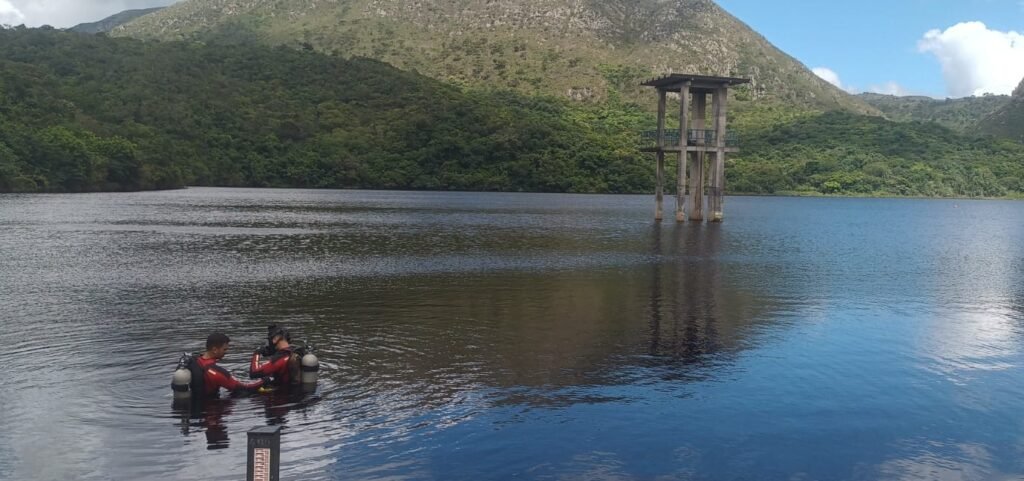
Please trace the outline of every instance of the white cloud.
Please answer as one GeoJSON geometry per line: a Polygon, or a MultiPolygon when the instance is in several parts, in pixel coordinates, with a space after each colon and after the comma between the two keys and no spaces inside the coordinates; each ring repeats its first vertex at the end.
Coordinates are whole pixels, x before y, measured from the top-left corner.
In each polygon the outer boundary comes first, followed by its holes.
{"type": "Polygon", "coordinates": [[[867,91],[873,93],[897,96],[904,96],[913,95],[910,91],[895,81],[891,81],[878,85],[872,85],[868,87],[867,91]]]}
{"type": "Polygon", "coordinates": [[[833,70],[829,68],[825,67],[817,67],[812,69],[813,73],[827,82],[841,89],[844,88],[842,84],[841,80],[838,74],[833,70]]]}
{"type": "MultiPolygon", "coordinates": [[[[812,69],[812,72],[819,77],[834,86],[854,95],[862,93],[862,90],[852,85],[844,84],[838,73],[831,69],[826,67],[817,67],[812,69]]],[[[868,90],[874,92],[877,90],[885,89],[887,85],[885,86],[873,86],[868,90]]],[[[893,85],[897,85],[893,82],[889,82],[893,85]]],[[[901,92],[905,92],[905,90],[900,90],[901,92]]]]}
{"type": "Polygon", "coordinates": [[[169,5],[177,0],[0,0],[0,24],[4,23],[17,24],[24,23],[28,26],[33,27],[44,25],[49,25],[60,28],[70,27],[80,23],[97,21],[111,15],[125,10],[169,5]],[[4,14],[9,10],[16,21],[8,21],[4,14]]]}
{"type": "Polygon", "coordinates": [[[25,18],[21,11],[13,5],[7,0],[0,0],[0,25],[19,25],[24,22],[25,18]]]}
{"type": "Polygon", "coordinates": [[[937,29],[927,32],[918,44],[920,52],[933,54],[941,63],[948,93],[954,97],[988,94],[1010,94],[1024,77],[1024,35],[1015,31],[1003,32],[989,29],[983,22],[963,22],[942,31],[937,29]]]}

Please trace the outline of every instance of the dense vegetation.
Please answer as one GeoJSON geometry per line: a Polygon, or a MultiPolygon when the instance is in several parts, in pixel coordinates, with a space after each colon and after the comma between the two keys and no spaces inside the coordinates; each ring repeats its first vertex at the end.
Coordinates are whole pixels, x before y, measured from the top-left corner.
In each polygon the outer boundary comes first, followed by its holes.
{"type": "MultiPolygon", "coordinates": [[[[19,28],[0,32],[0,191],[79,191],[171,188],[186,185],[328,187],[585,192],[651,192],[653,185],[653,161],[637,151],[637,131],[653,126],[653,115],[612,91],[608,101],[599,104],[448,85],[371,60],[351,60],[287,48],[171,42],[158,43],[19,28]]],[[[730,192],[974,196],[1018,195],[1024,191],[1024,147],[1016,142],[964,136],[932,123],[895,123],[879,118],[840,112],[822,113],[765,103],[740,110],[733,124],[743,137],[743,153],[730,159],[727,171],[730,192]]],[[[633,83],[621,70],[607,71],[611,86],[633,83]]]]}
{"type": "Polygon", "coordinates": [[[924,122],[934,122],[958,131],[968,133],[976,130],[980,121],[1008,103],[1011,97],[1004,95],[992,95],[976,96],[954,99],[938,99],[920,96],[897,96],[868,93],[857,95],[862,100],[880,110],[888,119],[901,122],[919,121],[924,122]]]}
{"type": "Polygon", "coordinates": [[[840,112],[799,116],[791,121],[765,127],[750,127],[746,133],[743,154],[727,166],[727,179],[732,192],[769,193],[783,192],[870,195],[990,197],[1014,195],[1024,192],[1024,145],[1011,140],[961,135],[935,123],[913,122],[903,123],[840,112]]]}
{"type": "Polygon", "coordinates": [[[186,185],[330,187],[608,192],[634,192],[650,188],[650,167],[632,147],[635,129],[644,114],[619,111],[611,118],[598,109],[572,111],[565,102],[498,92],[464,91],[369,60],[348,60],[284,48],[158,43],[19,28],[0,33],[0,191],[79,191],[164,188],[186,185]]]}

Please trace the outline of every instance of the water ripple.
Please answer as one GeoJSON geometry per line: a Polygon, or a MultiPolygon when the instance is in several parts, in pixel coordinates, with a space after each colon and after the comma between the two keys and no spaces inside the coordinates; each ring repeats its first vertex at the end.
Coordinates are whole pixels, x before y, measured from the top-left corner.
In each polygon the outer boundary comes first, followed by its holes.
{"type": "Polygon", "coordinates": [[[283,479],[1010,479],[1023,477],[1024,426],[1018,421],[1024,363],[1024,203],[840,199],[729,198],[725,225],[652,225],[648,197],[216,189],[191,189],[171,193],[0,196],[0,305],[9,387],[0,397],[11,422],[0,434],[0,479],[236,479],[244,469],[246,430],[263,425],[283,426],[283,479]],[[197,410],[172,402],[169,375],[182,351],[198,351],[210,331],[228,332],[234,343],[222,366],[244,375],[248,354],[272,323],[284,323],[298,339],[315,347],[323,368],[317,391],[287,395],[223,397],[197,410]]]}

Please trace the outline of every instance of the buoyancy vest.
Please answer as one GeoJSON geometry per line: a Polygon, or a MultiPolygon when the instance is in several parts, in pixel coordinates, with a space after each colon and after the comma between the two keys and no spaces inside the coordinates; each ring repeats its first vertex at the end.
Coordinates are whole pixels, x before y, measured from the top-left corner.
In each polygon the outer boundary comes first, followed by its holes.
{"type": "Polygon", "coordinates": [[[275,356],[280,356],[286,354],[282,351],[287,351],[288,359],[286,363],[287,377],[287,382],[281,379],[276,380],[276,384],[280,386],[291,385],[297,385],[301,384],[301,374],[303,369],[301,362],[307,351],[304,347],[298,346],[291,346],[279,352],[278,350],[275,356]]]}
{"type": "Polygon", "coordinates": [[[200,354],[193,354],[188,365],[191,375],[190,389],[194,395],[198,395],[207,396],[207,390],[205,380],[207,368],[202,367],[198,361],[200,354]]]}
{"type": "Polygon", "coordinates": [[[301,361],[306,353],[306,349],[302,347],[293,348],[288,362],[289,380],[290,384],[295,385],[301,384],[301,377],[302,368],[301,361]]]}

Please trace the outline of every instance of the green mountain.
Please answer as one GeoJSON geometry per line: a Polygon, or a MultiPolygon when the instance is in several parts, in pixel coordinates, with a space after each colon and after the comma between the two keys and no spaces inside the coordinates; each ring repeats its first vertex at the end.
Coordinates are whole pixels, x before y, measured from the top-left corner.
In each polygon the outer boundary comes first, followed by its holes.
{"type": "Polygon", "coordinates": [[[976,197],[1021,196],[1024,191],[1024,145],[1010,140],[961,134],[935,123],[890,121],[879,117],[856,115],[844,112],[826,112],[744,131],[743,152],[727,162],[727,187],[732,192],[778,192],[949,197],[976,197]]]}
{"type": "MultiPolygon", "coordinates": [[[[651,192],[654,184],[653,158],[639,153],[637,132],[654,124],[653,114],[620,99],[601,103],[576,102],[562,97],[528,96],[503,90],[457,87],[365,58],[350,60],[308,51],[252,45],[208,45],[192,42],[147,42],[42,29],[0,29],[0,170],[0,191],[64,192],[169,188],[191,185],[584,192],[651,192]]],[[[1024,145],[1008,140],[965,136],[933,123],[903,123],[840,111],[819,113],[766,103],[751,107],[732,124],[742,139],[743,152],[728,159],[727,187],[732,194],[793,192],[869,195],[993,196],[1024,194],[1024,145]]]]}
{"type": "Polygon", "coordinates": [[[1024,142],[1024,80],[1020,85],[1016,88],[1009,102],[994,112],[983,119],[979,124],[979,129],[985,132],[995,135],[1013,139],[1024,142]]]}
{"type": "Polygon", "coordinates": [[[70,28],[68,30],[79,33],[94,34],[107,32],[119,26],[143,16],[163,10],[164,6],[155,8],[127,10],[111,16],[97,22],[89,23],[83,23],[70,28]]]}
{"type": "Polygon", "coordinates": [[[500,92],[466,91],[371,60],[350,60],[291,49],[241,45],[212,47],[194,43],[141,41],[22,27],[0,31],[0,190],[65,192],[170,188],[186,185],[324,187],[533,191],[632,192],[649,190],[652,168],[635,149],[635,133],[650,115],[625,109],[606,116],[601,109],[570,109],[569,102],[500,92]]]}
{"type": "Polygon", "coordinates": [[[620,96],[652,104],[650,94],[643,95],[637,84],[642,80],[670,72],[751,77],[753,82],[735,92],[740,108],[748,102],[772,102],[814,110],[844,109],[867,114],[878,111],[821,79],[710,0],[401,0],[246,0],[188,0],[115,29],[114,34],[145,39],[204,40],[231,43],[256,41],[268,44],[310,48],[347,57],[368,57],[451,83],[515,89],[520,92],[598,101],[620,96]]]}
{"type": "Polygon", "coordinates": [[[900,122],[935,122],[949,128],[962,132],[973,132],[981,120],[1001,108],[1009,102],[1010,97],[1006,96],[988,95],[980,97],[969,97],[957,99],[937,99],[921,96],[897,96],[868,93],[857,95],[863,101],[881,111],[888,119],[900,122]]]}

